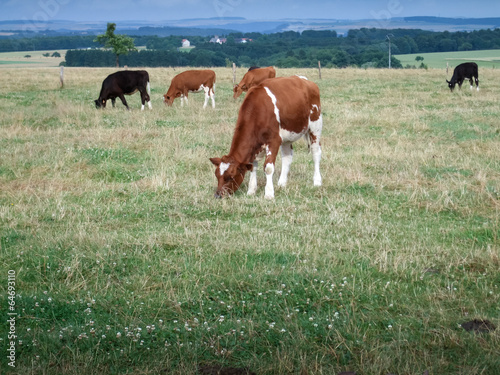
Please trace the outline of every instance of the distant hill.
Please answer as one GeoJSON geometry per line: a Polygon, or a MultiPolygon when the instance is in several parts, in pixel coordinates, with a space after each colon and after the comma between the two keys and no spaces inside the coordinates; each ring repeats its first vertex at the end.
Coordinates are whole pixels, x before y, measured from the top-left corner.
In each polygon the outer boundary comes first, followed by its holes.
{"type": "Polygon", "coordinates": [[[500,17],[482,18],[450,18],[442,17],[420,16],[415,16],[413,17],[406,17],[403,19],[407,22],[421,22],[431,24],[439,24],[460,25],[464,26],[473,24],[474,25],[483,25],[489,28],[493,25],[496,28],[500,27],[500,17]]]}
{"type": "MultiPolygon", "coordinates": [[[[423,16],[398,18],[354,20],[318,19],[284,19],[260,21],[250,20],[240,17],[189,19],[151,22],[147,21],[122,21],[117,23],[117,31],[131,35],[149,35],[168,36],[173,35],[196,36],[222,35],[234,32],[248,32],[271,33],[287,31],[322,30],[334,30],[339,34],[345,34],[352,29],[368,28],[391,29],[420,29],[430,31],[469,31],[485,29],[494,29],[500,27],[500,17],[484,18],[454,18],[423,16]]],[[[106,28],[106,22],[77,22],[66,20],[55,20],[31,22],[27,20],[10,21],[0,21],[0,38],[43,36],[92,35],[104,32],[106,28]]]]}

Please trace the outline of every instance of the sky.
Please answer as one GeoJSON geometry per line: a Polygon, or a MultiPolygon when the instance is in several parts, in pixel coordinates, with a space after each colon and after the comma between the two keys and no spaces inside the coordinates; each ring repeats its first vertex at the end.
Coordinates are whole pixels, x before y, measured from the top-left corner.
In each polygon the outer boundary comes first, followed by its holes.
{"type": "Polygon", "coordinates": [[[500,0],[474,0],[471,7],[471,0],[334,0],[330,1],[322,0],[189,0],[0,0],[0,20],[18,20],[41,21],[58,20],[115,22],[126,20],[162,21],[195,18],[243,17],[254,20],[268,20],[288,18],[301,19],[321,18],[330,19],[386,19],[394,17],[417,16],[464,17],[500,17],[500,0]]]}

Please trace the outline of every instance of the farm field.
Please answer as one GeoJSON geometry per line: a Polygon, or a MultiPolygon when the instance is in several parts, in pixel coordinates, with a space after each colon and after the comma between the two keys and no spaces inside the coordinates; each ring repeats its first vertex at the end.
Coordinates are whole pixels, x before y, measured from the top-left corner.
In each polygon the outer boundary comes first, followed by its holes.
{"type": "MultiPolygon", "coordinates": [[[[274,201],[264,200],[265,173],[259,169],[257,195],[247,197],[248,177],[234,197],[214,200],[216,181],[210,159],[228,153],[241,100],[232,100],[232,69],[217,68],[216,109],[202,109],[203,95],[190,93],[188,106],[164,107],[162,100],[172,77],[185,69],[150,68],[153,110],[140,111],[140,94],[127,97],[131,112],[118,101],[116,107],[97,111],[93,102],[98,97],[102,80],[116,69],[65,68],[65,89],[59,89],[59,68],[2,68],[0,94],[0,310],[1,374],[212,374],[223,368],[248,369],[256,374],[416,374],[500,374],[500,72],[495,69],[480,69],[481,90],[458,89],[450,94],[441,69],[416,70],[322,69],[322,81],[314,69],[277,69],[277,76],[306,75],[320,87],[324,120],[321,169],[324,186],[312,187],[313,163],[305,141],[297,141],[287,187],[276,188],[274,201]],[[485,332],[466,331],[461,325],[474,320],[486,322],[485,332]]],[[[238,69],[237,81],[246,70],[238,69]]]]}
{"type": "Polygon", "coordinates": [[[500,50],[483,50],[481,51],[467,51],[453,52],[431,53],[395,55],[396,58],[401,61],[403,67],[408,65],[413,66],[420,66],[421,62],[418,62],[414,59],[418,56],[424,57],[423,63],[427,65],[429,68],[442,69],[446,69],[447,63],[449,64],[450,70],[449,74],[452,75],[454,67],[462,63],[470,61],[476,62],[480,68],[500,68],[500,50]]]}
{"type": "Polygon", "coordinates": [[[32,51],[10,52],[4,52],[0,53],[0,68],[6,68],[4,67],[12,68],[16,67],[21,68],[25,68],[29,66],[44,67],[57,67],[64,59],[65,54],[67,50],[54,50],[50,51],[32,51]],[[61,57],[48,57],[42,56],[48,52],[51,56],[54,52],[59,52],[61,57]],[[26,57],[28,54],[30,57],[26,57]]]}

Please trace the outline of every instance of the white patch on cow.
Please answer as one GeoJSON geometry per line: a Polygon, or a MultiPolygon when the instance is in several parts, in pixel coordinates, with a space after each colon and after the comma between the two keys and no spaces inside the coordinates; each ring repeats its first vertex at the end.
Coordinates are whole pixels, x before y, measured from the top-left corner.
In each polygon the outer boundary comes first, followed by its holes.
{"type": "Polygon", "coordinates": [[[322,115],[321,113],[317,121],[309,121],[309,128],[310,130],[315,136],[320,137],[322,129],[323,122],[322,119],[322,115]]]}
{"type": "Polygon", "coordinates": [[[265,169],[266,176],[265,197],[267,199],[274,199],[274,188],[273,184],[274,164],[270,163],[267,163],[265,169]]]}
{"type": "Polygon", "coordinates": [[[314,165],[314,171],[313,182],[314,186],[322,186],[322,178],[320,172],[320,163],[322,151],[321,152],[321,147],[319,142],[321,134],[322,128],[322,115],[320,115],[317,121],[309,121],[309,131],[316,139],[314,143],[311,143],[311,151],[313,159],[314,165]]]}
{"type": "Polygon", "coordinates": [[[318,110],[319,112],[319,108],[315,103],[314,105],[313,103],[312,108],[310,112],[312,114],[314,111],[315,108],[317,112],[318,110]]]}
{"type": "Polygon", "coordinates": [[[287,178],[293,159],[293,153],[292,144],[290,143],[283,143],[281,146],[282,164],[282,168],[280,177],[278,181],[278,186],[282,186],[280,187],[286,186],[287,182],[287,178]]]}
{"type": "Polygon", "coordinates": [[[272,153],[269,149],[269,145],[265,144],[267,145],[264,145],[266,152],[266,156],[272,155],[272,153]]]}
{"type": "Polygon", "coordinates": [[[148,101],[148,105],[149,109],[152,109],[152,105],[150,101],[148,101]]]}
{"type": "Polygon", "coordinates": [[[256,159],[253,163],[253,168],[251,172],[250,173],[250,179],[249,181],[247,195],[253,195],[256,193],[257,189],[257,173],[258,163],[256,159]]]}
{"type": "Polygon", "coordinates": [[[298,133],[286,130],[287,129],[280,128],[279,133],[283,143],[287,142],[292,143],[300,139],[305,133],[306,129],[305,128],[303,132],[298,133]]]}
{"type": "Polygon", "coordinates": [[[280,115],[279,110],[277,106],[277,101],[276,97],[271,91],[268,87],[264,87],[265,90],[269,97],[270,97],[274,107],[274,112],[277,120],[279,124],[281,123],[280,120],[280,115]]]}
{"type": "Polygon", "coordinates": [[[296,75],[298,77],[304,80],[308,80],[308,78],[304,76],[296,75]]]}
{"type": "Polygon", "coordinates": [[[223,176],[224,174],[230,166],[230,164],[228,163],[221,162],[219,166],[220,171],[220,175],[223,176]]]}
{"type": "Polygon", "coordinates": [[[141,107],[141,111],[143,111],[145,107],[142,103],[141,107]]]}

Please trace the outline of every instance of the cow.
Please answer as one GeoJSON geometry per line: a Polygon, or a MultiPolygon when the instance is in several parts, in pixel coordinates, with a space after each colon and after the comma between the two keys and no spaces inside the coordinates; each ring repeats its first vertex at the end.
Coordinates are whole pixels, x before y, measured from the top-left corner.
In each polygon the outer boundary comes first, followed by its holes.
{"type": "Polygon", "coordinates": [[[292,143],[305,136],[311,149],[314,166],[313,186],[321,186],[322,182],[320,171],[321,148],[320,139],[322,128],[322,119],[319,88],[315,83],[309,81],[304,77],[294,76],[269,79],[254,87],[249,90],[241,106],[238,117],[229,153],[223,157],[210,158],[211,163],[216,167],[215,174],[218,184],[215,194],[216,198],[233,194],[240,186],[243,181],[247,171],[251,171],[247,195],[252,195],[256,193],[258,160],[265,157],[264,170],[266,175],[265,198],[274,199],[273,175],[275,170],[275,161],[281,145],[282,169],[278,182],[278,186],[285,186],[293,155],[292,143]]]}
{"type": "Polygon", "coordinates": [[[216,73],[212,70],[188,70],[190,71],[185,71],[177,75],[172,79],[171,84],[167,92],[164,96],[164,102],[166,105],[171,106],[175,98],[180,97],[182,107],[184,99],[188,105],[188,92],[198,92],[205,91],[205,100],[203,108],[206,108],[209,98],[211,98],[212,104],[212,108],[215,108],[214,89],[216,78],[216,73]]]}
{"type": "Polygon", "coordinates": [[[239,84],[234,86],[233,91],[233,98],[236,99],[241,95],[243,91],[247,91],[253,86],[257,85],[266,79],[271,78],[275,78],[276,74],[275,68],[271,66],[266,68],[251,67],[245,75],[239,84]]]}
{"type": "Polygon", "coordinates": [[[469,79],[470,84],[470,88],[473,89],[473,77],[476,84],[477,91],[479,91],[478,69],[478,65],[473,62],[466,62],[468,63],[463,63],[457,66],[454,70],[453,77],[452,75],[451,81],[446,80],[451,91],[453,91],[457,82],[460,89],[464,79],[469,79]]]}
{"type": "Polygon", "coordinates": [[[103,81],[99,97],[95,102],[96,108],[105,108],[107,100],[111,99],[113,108],[114,107],[117,96],[122,102],[128,110],[130,109],[124,95],[131,95],[138,91],[140,92],[142,105],[141,110],[144,110],[145,103],[147,100],[150,110],[152,107],[149,94],[150,94],[150,90],[149,75],[147,71],[143,70],[137,71],[119,71],[109,75],[103,81]]]}

